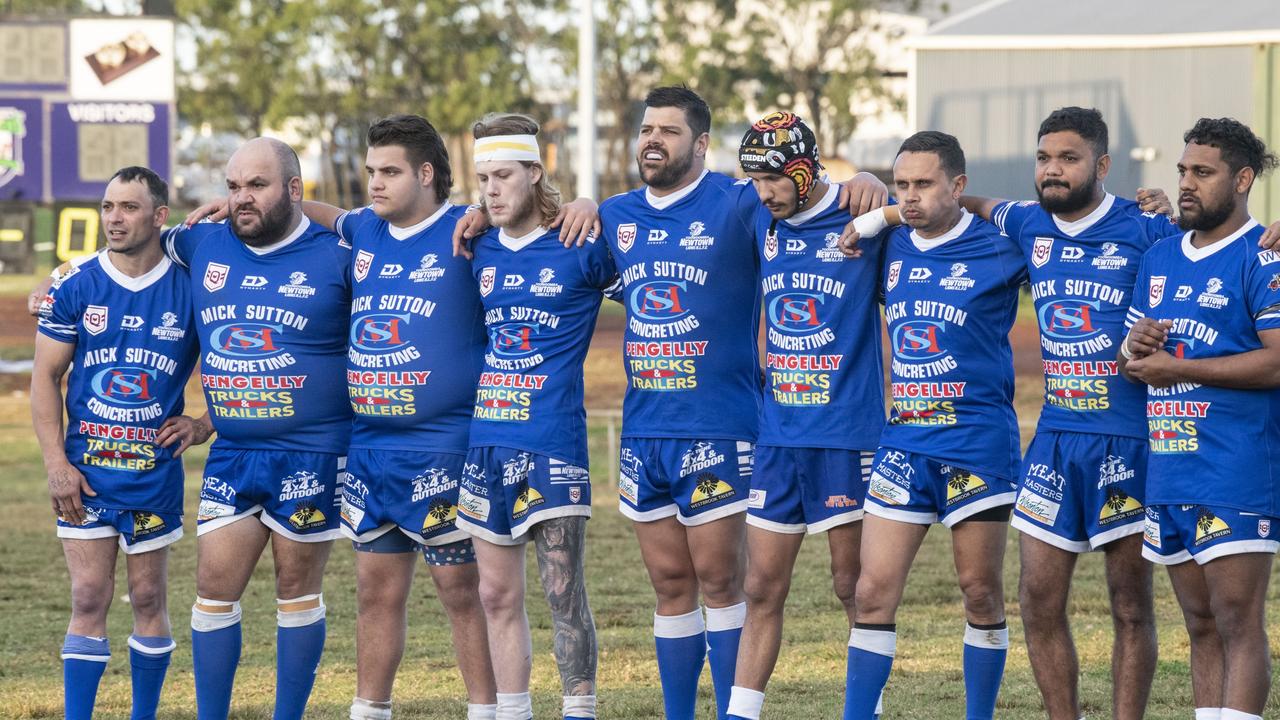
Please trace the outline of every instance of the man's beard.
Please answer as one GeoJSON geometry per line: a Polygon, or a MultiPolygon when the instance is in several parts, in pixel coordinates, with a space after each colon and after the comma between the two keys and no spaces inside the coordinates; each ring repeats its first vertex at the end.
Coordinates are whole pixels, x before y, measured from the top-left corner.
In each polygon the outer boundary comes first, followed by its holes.
{"type": "MultiPolygon", "coordinates": [[[[1098,181],[1096,175],[1090,177],[1086,183],[1074,189],[1070,189],[1065,197],[1059,198],[1050,198],[1045,196],[1043,184],[1036,187],[1037,196],[1042,208],[1051,213],[1058,214],[1068,214],[1076,212],[1088,206],[1092,200],[1098,181]]],[[[1049,181],[1053,186],[1066,187],[1065,183],[1060,183],[1056,181],[1049,181]]]]}
{"type": "Polygon", "coordinates": [[[687,154],[679,157],[669,156],[666,164],[658,169],[647,172],[644,166],[642,157],[637,157],[637,167],[644,183],[650,187],[661,190],[674,188],[690,169],[694,161],[694,154],[691,148],[687,154]]]}
{"type": "Polygon", "coordinates": [[[258,229],[250,233],[241,229],[238,222],[233,222],[234,233],[247,245],[257,247],[266,246],[285,238],[292,215],[292,203],[286,194],[278,203],[264,211],[260,210],[260,220],[258,229]]]}
{"type": "Polygon", "coordinates": [[[1220,205],[1210,206],[1201,203],[1196,213],[1189,215],[1184,211],[1179,215],[1178,222],[1180,228],[1184,230],[1203,231],[1211,230],[1220,226],[1227,221],[1236,210],[1236,201],[1234,197],[1228,196],[1220,205]]]}

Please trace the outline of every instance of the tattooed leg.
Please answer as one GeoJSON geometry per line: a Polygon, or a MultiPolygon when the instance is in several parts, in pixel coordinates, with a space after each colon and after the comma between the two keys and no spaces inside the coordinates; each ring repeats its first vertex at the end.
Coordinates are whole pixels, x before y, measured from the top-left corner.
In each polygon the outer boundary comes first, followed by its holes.
{"type": "Polygon", "coordinates": [[[564,517],[541,522],[534,530],[535,549],[542,583],[550,607],[554,631],[554,651],[562,681],[564,695],[594,695],[597,660],[597,646],[594,622],[589,605],[585,586],[584,559],[586,517],[564,517]]]}

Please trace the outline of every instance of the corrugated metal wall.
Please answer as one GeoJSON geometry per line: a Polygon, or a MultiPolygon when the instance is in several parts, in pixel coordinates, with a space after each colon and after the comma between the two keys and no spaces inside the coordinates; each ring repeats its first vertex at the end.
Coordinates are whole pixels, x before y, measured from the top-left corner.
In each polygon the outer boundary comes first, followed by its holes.
{"type": "Polygon", "coordinates": [[[1050,111],[1068,104],[1100,108],[1109,126],[1112,168],[1106,184],[1112,192],[1131,197],[1137,187],[1162,187],[1172,196],[1176,193],[1176,163],[1183,149],[1182,134],[1201,116],[1231,116],[1251,124],[1255,122],[1255,70],[1257,49],[1249,46],[1127,50],[918,50],[916,109],[917,129],[939,129],[957,136],[966,152],[972,193],[1009,198],[1033,198],[1033,162],[1038,125],[1050,111]],[[1131,149],[1152,146],[1158,153],[1151,163],[1131,160],[1131,149]]]}

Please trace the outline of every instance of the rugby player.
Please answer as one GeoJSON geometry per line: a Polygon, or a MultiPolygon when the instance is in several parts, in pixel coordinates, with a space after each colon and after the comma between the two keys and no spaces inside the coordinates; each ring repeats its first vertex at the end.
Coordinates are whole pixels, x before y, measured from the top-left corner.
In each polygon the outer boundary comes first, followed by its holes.
{"type": "Polygon", "coordinates": [[[453,178],[444,141],[424,117],[401,114],[378,121],[368,128],[366,166],[371,206],[347,212],[322,203],[303,202],[306,216],[350,241],[354,255],[352,305],[347,356],[347,381],[354,421],[342,499],[341,528],[356,548],[357,598],[357,690],[350,714],[352,720],[390,719],[392,685],[406,644],[406,606],[420,549],[450,623],[453,646],[469,698],[468,720],[492,719],[497,708],[472,540],[455,527],[457,495],[466,450],[474,393],[486,340],[482,308],[469,263],[450,254],[453,227],[466,209],[448,203],[453,178]]]}
{"type": "MultiPolygon", "coordinates": [[[[719,718],[726,717],[746,607],[743,594],[745,518],[760,405],[760,376],[757,343],[759,295],[753,221],[760,202],[750,183],[705,170],[711,110],[697,94],[685,87],[659,87],[649,93],[636,144],[636,164],[646,186],[606,200],[600,207],[601,223],[622,277],[627,322],[623,356],[628,378],[620,453],[620,511],[632,520],[644,563],[657,597],[654,635],[666,717],[676,720],[692,719],[702,665],[709,657],[719,718]]],[[[865,173],[844,185],[840,199],[862,213],[884,203],[883,185],[865,173]]]]}
{"type": "Polygon", "coordinates": [[[881,247],[874,237],[864,242],[861,258],[847,258],[835,244],[850,215],[838,206],[839,187],[824,180],[815,134],[798,116],[776,111],[756,122],[741,139],[738,162],[751,179],[760,202],[753,225],[766,319],[766,386],[746,513],[748,562],[745,586],[747,609],[728,714],[733,719],[759,720],[766,684],[776,664],[781,642],[784,608],[798,551],[806,534],[827,533],[834,589],[852,626],[864,499],[870,466],[884,423],[884,408],[880,318],[877,303],[881,247]]]}
{"type": "Polygon", "coordinates": [[[1265,603],[1280,519],[1280,414],[1280,258],[1274,250],[1259,250],[1256,244],[1264,229],[1248,214],[1248,197],[1255,180],[1277,166],[1277,158],[1247,126],[1231,118],[1201,119],[1184,136],[1185,148],[1177,165],[1179,224],[1187,233],[1160,242],[1143,257],[1127,323],[1130,328],[1116,358],[1124,375],[1148,386],[1146,413],[1150,452],[1143,556],[1167,567],[1191,640],[1192,684],[1196,719],[1261,720],[1271,683],[1265,603]]]}
{"type": "MultiPolygon", "coordinates": [[[[1161,238],[1179,231],[1165,214],[1144,213],[1137,203],[1109,194],[1103,184],[1110,166],[1107,126],[1096,109],[1065,107],[1051,113],[1039,127],[1035,171],[1036,204],[964,196],[960,203],[1016,241],[1026,259],[1039,329],[1045,376],[1044,404],[1035,435],[1025,455],[1012,525],[1020,531],[1020,605],[1030,661],[1050,719],[1075,720],[1083,715],[1078,696],[1079,665],[1066,614],[1072,575],[1080,553],[1103,551],[1114,632],[1112,651],[1112,707],[1116,720],[1138,720],[1145,714],[1157,653],[1150,564],[1140,558],[1147,465],[1146,431],[1143,422],[1143,388],[1121,379],[1114,359],[1142,254],[1161,238]]],[[[1168,212],[1162,191],[1152,204],[1168,212]]]]}
{"type": "Polygon", "coordinates": [[[166,605],[168,546],[182,537],[183,468],[180,456],[189,445],[206,442],[211,432],[206,420],[183,416],[183,389],[196,361],[197,341],[192,322],[191,287],[186,273],[167,259],[160,235],[169,213],[167,184],[150,169],[134,166],[117,171],[106,187],[100,210],[107,247],[61,279],[44,303],[39,321],[31,389],[32,420],[47,471],[50,495],[71,581],[72,615],[62,648],[65,718],[87,720],[92,716],[99,682],[108,662],[107,615],[114,595],[117,546],[126,552],[128,596],[135,620],[128,640],[132,686],[132,719],[154,720],[174,644],[166,605]],[[64,429],[61,382],[71,366],[66,398],[67,424],[64,429]]]}
{"type": "Polygon", "coordinates": [[[586,522],[591,515],[582,368],[604,290],[616,283],[616,270],[606,244],[591,237],[584,246],[565,252],[559,232],[546,229],[560,210],[559,195],[548,180],[537,143],[538,124],[526,115],[490,114],[474,124],[475,161],[484,210],[494,228],[474,242],[472,268],[484,309],[489,340],[475,397],[468,452],[459,489],[457,526],[473,536],[496,685],[497,720],[527,720],[533,716],[529,688],[532,652],[525,602],[525,543],[532,540],[554,627],[554,650],[563,688],[562,717],[575,719],[596,717],[596,634],[586,591],[583,563],[586,522]]]}
{"type": "Polygon", "coordinates": [[[958,204],[966,183],[964,154],[955,137],[927,130],[905,140],[893,165],[901,218],[911,227],[891,230],[886,241],[883,288],[892,352],[892,410],[874,459],[867,493],[849,658],[844,717],[848,720],[872,719],[891,667],[896,646],[895,618],[910,567],[930,525],[936,521],[951,529],[954,557],[965,609],[964,664],[967,718],[991,719],[1009,646],[1002,587],[1002,564],[1019,454],[1017,422],[1012,403],[1014,380],[1008,333],[1016,315],[1018,288],[1027,275],[1017,244],[958,204]]]}
{"type": "Polygon", "coordinates": [[[351,426],[350,405],[336,388],[344,387],[351,279],[349,245],[305,217],[301,209],[302,181],[296,153],[278,139],[258,138],[245,143],[226,164],[230,221],[176,227],[165,234],[170,256],[192,272],[196,326],[201,343],[202,383],[217,437],[204,470],[198,518],[197,596],[191,618],[197,713],[199,720],[225,720],[241,651],[240,599],[264,547],[272,544],[277,602],[277,674],[274,719],[301,719],[314,681],[325,638],[325,606],[321,595],[323,573],[338,527],[338,502],[351,426]]]}

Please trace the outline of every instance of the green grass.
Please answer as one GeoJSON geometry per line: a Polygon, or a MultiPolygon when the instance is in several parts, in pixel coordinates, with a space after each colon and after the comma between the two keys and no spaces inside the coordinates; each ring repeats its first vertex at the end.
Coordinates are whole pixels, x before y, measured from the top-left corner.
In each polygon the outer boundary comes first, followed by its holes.
{"type": "MultiPolygon", "coordinates": [[[[69,611],[67,572],[52,527],[38,450],[30,430],[25,394],[0,395],[0,450],[6,473],[0,491],[0,635],[0,716],[8,718],[60,718],[61,684],[58,652],[69,611]]],[[[651,635],[652,597],[629,524],[616,511],[615,491],[609,487],[603,427],[592,429],[595,514],[589,529],[588,585],[599,633],[600,657],[599,690],[601,717],[625,719],[662,717],[651,635]]],[[[963,618],[951,562],[948,532],[933,528],[915,566],[900,614],[898,656],[887,693],[886,718],[951,719],[960,716],[963,700],[961,661],[963,618]]],[[[842,700],[847,632],[843,613],[830,589],[825,541],[812,538],[802,550],[790,599],[782,655],[769,689],[764,718],[837,718],[842,700]]],[[[445,620],[425,572],[420,574],[410,606],[411,633],[396,689],[396,718],[458,718],[465,715],[463,687],[453,665],[445,620]]],[[[307,717],[344,718],[354,691],[354,591],[352,551],[340,540],[329,565],[325,589],[329,626],[328,643],[307,717]]],[[[231,717],[243,720],[269,718],[273,700],[275,623],[270,555],[263,558],[244,598],[244,648],[231,717]]],[[[1109,715],[1110,625],[1100,556],[1083,557],[1076,576],[1071,612],[1082,665],[1081,694],[1091,718],[1109,715]]],[[[182,719],[195,718],[187,610],[194,598],[194,504],[204,448],[196,448],[188,458],[187,537],[172,550],[169,599],[178,647],[165,689],[160,717],[182,719]]],[[[1156,573],[1161,659],[1147,718],[1162,720],[1191,716],[1187,638],[1166,576],[1156,573]]],[[[997,717],[1040,718],[1038,695],[1029,670],[1016,601],[1016,539],[1011,535],[1005,572],[1012,645],[997,717]]],[[[535,652],[532,689],[538,718],[558,717],[560,691],[551,652],[550,622],[529,560],[530,614],[535,652]]],[[[110,613],[110,636],[115,652],[100,689],[97,717],[109,720],[129,717],[129,675],[125,641],[130,629],[129,607],[118,598],[110,613]]],[[[699,718],[714,717],[709,677],[704,675],[699,718]]],[[[1271,634],[1280,630],[1280,602],[1271,591],[1271,634]]],[[[1019,394],[1025,403],[1034,403],[1035,387],[1022,387],[1019,394]]],[[[117,597],[123,595],[124,568],[121,560],[117,597]]],[[[1032,411],[1024,421],[1026,430],[1035,419],[1032,411]]]]}

